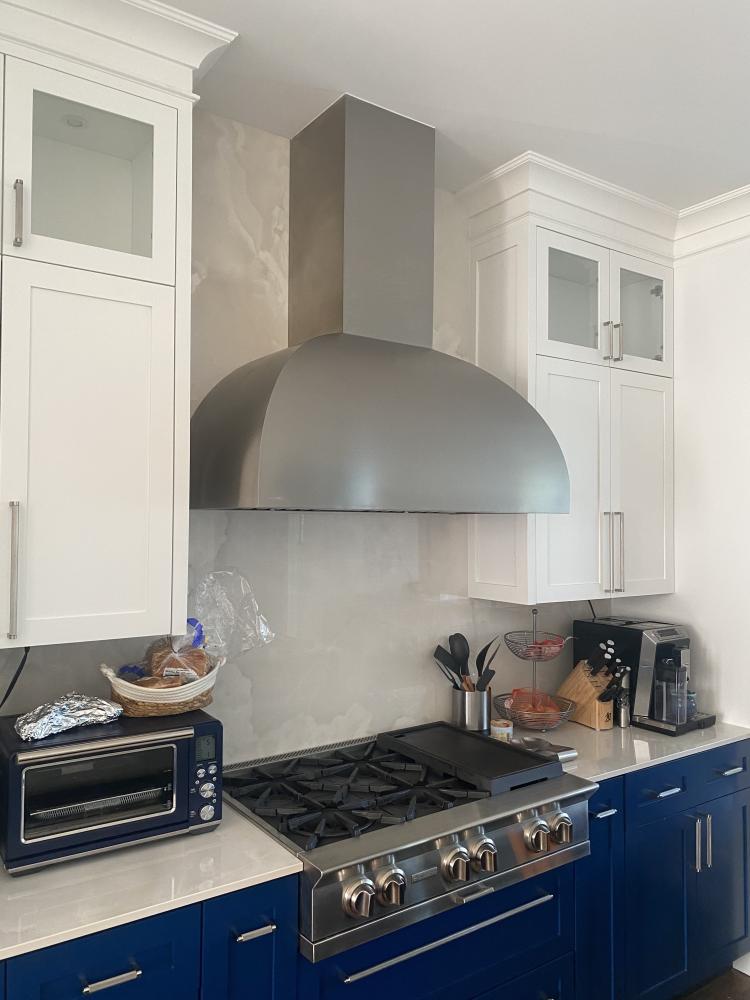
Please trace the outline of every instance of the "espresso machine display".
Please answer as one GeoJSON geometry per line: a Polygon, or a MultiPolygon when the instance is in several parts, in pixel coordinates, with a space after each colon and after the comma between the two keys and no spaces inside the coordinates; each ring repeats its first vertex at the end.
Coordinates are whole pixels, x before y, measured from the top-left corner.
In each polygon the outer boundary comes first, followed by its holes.
{"type": "Polygon", "coordinates": [[[715,716],[691,710],[688,697],[690,674],[690,636],[683,627],[667,623],[614,617],[574,622],[574,662],[586,659],[601,642],[613,641],[616,654],[624,664],[631,667],[630,688],[632,725],[670,735],[676,735],[715,724],[715,716]]]}

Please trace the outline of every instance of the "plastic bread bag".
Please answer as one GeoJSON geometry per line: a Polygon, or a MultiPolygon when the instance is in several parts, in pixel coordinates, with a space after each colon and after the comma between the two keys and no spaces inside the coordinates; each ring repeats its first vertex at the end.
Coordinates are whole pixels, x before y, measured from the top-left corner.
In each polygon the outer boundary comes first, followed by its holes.
{"type": "Polygon", "coordinates": [[[211,663],[204,647],[204,628],[197,618],[188,618],[187,631],[183,636],[175,636],[156,640],[147,650],[145,660],[146,674],[152,678],[163,678],[169,680],[176,680],[181,683],[190,683],[206,675],[211,670],[211,663]]]}
{"type": "Polygon", "coordinates": [[[50,703],[44,704],[16,719],[15,728],[18,735],[22,740],[37,740],[81,726],[96,725],[113,721],[121,715],[123,710],[121,706],[101,698],[84,695],[76,692],[71,692],[50,703]]]}
{"type": "Polygon", "coordinates": [[[271,642],[275,637],[260,609],[251,586],[247,579],[237,570],[222,570],[208,573],[198,583],[192,595],[192,602],[196,615],[203,624],[207,651],[218,657],[236,656],[271,642]]]}

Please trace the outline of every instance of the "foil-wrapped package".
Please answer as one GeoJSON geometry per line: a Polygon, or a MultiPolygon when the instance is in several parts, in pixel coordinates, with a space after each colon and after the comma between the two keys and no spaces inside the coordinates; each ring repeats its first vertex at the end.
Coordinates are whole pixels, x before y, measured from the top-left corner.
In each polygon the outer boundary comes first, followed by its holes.
{"type": "Polygon", "coordinates": [[[71,692],[50,703],[44,704],[21,716],[16,720],[15,729],[20,738],[27,741],[40,739],[78,727],[112,722],[122,714],[122,706],[101,698],[71,692]]]}

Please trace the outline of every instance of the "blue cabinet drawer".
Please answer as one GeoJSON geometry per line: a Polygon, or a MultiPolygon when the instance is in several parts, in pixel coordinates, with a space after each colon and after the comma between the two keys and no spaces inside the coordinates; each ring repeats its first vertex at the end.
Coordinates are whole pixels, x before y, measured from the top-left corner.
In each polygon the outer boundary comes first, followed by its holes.
{"type": "Polygon", "coordinates": [[[696,759],[700,768],[700,777],[703,790],[701,801],[706,801],[750,787],[750,740],[744,740],[696,755],[696,759]]]}
{"type": "Polygon", "coordinates": [[[248,986],[252,984],[252,997],[258,1000],[293,1000],[296,990],[296,958],[298,938],[298,880],[295,875],[207,901],[204,905],[202,949],[203,965],[201,1000],[238,1000],[249,997],[248,986]]]}
{"type": "Polygon", "coordinates": [[[429,998],[433,1000],[468,1000],[572,952],[574,940],[574,873],[572,863],[540,876],[490,894],[315,964],[298,957],[299,976],[298,999],[305,1000],[379,1000],[389,997],[429,998]]]}
{"type": "Polygon", "coordinates": [[[475,1000],[576,1000],[573,956],[566,957],[543,967],[481,995],[475,1000]]]}
{"type": "Polygon", "coordinates": [[[7,961],[7,1000],[75,1000],[100,991],[121,1000],[165,1000],[172,997],[181,1000],[197,1000],[199,992],[201,911],[198,904],[14,958],[7,961]]]}
{"type": "Polygon", "coordinates": [[[644,769],[625,776],[625,790],[626,824],[629,828],[641,825],[676,814],[700,802],[704,796],[703,779],[698,755],[691,755],[668,763],[644,769]]]}

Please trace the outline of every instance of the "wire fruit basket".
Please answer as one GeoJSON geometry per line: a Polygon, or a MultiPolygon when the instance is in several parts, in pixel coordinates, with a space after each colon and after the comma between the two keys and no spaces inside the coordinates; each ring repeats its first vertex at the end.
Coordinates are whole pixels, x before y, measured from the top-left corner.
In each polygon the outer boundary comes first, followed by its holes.
{"type": "Polygon", "coordinates": [[[556,728],[564,722],[569,720],[576,707],[576,702],[554,695],[545,695],[549,702],[554,704],[555,708],[550,707],[543,711],[526,710],[513,708],[513,696],[510,692],[495,697],[493,703],[498,716],[512,721],[516,725],[526,729],[538,731],[548,731],[556,728]]]}

